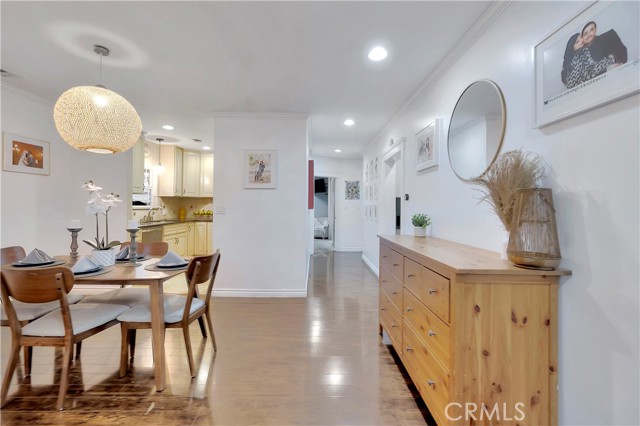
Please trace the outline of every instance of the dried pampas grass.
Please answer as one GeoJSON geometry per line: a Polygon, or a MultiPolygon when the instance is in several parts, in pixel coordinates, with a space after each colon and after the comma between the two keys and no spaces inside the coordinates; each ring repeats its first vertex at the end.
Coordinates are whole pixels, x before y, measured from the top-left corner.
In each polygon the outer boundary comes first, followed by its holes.
{"type": "Polygon", "coordinates": [[[472,180],[472,183],[480,186],[479,191],[483,193],[480,201],[487,201],[500,219],[506,230],[510,230],[513,219],[513,213],[517,190],[524,188],[537,188],[537,182],[545,176],[545,168],[546,164],[538,155],[531,153],[524,153],[520,150],[513,150],[500,155],[493,165],[489,168],[485,174],[472,180]]]}

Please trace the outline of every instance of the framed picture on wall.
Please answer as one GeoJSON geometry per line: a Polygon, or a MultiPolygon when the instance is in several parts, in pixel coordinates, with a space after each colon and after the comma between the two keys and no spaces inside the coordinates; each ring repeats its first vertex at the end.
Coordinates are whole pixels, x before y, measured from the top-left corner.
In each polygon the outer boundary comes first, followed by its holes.
{"type": "Polygon", "coordinates": [[[356,180],[357,181],[345,181],[345,200],[360,200],[360,181],[356,180]]]}
{"type": "Polygon", "coordinates": [[[638,92],[640,88],[638,76],[640,69],[640,3],[623,1],[605,2],[595,2],[559,28],[534,48],[535,66],[535,109],[534,126],[538,128],[567,118],[638,92]]]}
{"type": "Polygon", "coordinates": [[[277,150],[245,150],[244,155],[244,188],[251,189],[273,189],[277,187],[277,150]]]}
{"type": "Polygon", "coordinates": [[[421,130],[416,135],[416,171],[424,170],[438,165],[438,144],[436,128],[436,121],[434,121],[421,130]]]}
{"type": "Polygon", "coordinates": [[[46,175],[50,175],[50,147],[49,142],[33,139],[5,132],[3,134],[3,170],[13,172],[46,175]]]}

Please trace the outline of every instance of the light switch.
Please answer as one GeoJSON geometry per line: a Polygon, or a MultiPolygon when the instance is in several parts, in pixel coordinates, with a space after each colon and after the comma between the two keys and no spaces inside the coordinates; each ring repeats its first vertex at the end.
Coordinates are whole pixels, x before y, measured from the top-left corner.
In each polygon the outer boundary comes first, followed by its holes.
{"type": "Polygon", "coordinates": [[[225,215],[226,213],[226,207],[224,206],[216,206],[214,209],[216,215],[225,215]]]}

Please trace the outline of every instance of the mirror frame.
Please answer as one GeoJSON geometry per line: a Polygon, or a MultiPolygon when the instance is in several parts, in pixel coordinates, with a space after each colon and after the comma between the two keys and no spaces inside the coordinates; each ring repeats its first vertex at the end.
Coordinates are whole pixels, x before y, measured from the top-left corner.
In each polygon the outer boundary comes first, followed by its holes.
{"type": "Polygon", "coordinates": [[[461,180],[465,182],[472,182],[473,180],[483,176],[495,162],[502,149],[506,128],[507,114],[506,105],[503,93],[498,85],[494,81],[487,79],[480,79],[469,84],[464,90],[456,102],[456,104],[451,114],[447,134],[447,152],[450,166],[456,176],[461,180]],[[460,176],[453,166],[451,159],[450,147],[450,143],[451,126],[455,112],[461,100],[469,89],[475,84],[481,82],[489,83],[495,90],[498,95],[499,100],[501,104],[502,122],[498,144],[492,159],[482,172],[478,175],[467,179],[460,176]]]}

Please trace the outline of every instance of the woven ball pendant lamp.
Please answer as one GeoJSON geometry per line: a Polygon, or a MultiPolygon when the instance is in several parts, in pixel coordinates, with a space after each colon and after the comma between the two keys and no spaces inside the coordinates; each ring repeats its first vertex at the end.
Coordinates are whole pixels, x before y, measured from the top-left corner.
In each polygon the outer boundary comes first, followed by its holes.
{"type": "MultiPolygon", "coordinates": [[[[54,120],[57,130],[64,141],[75,148],[96,153],[106,154],[124,152],[134,146],[140,136],[142,129],[142,123],[136,110],[125,98],[116,93],[101,86],[78,86],[65,91],[59,98],[54,107],[54,120]]],[[[109,50],[102,46],[94,46],[94,51],[99,54],[102,62],[102,57],[109,55],[109,50]]]]}

